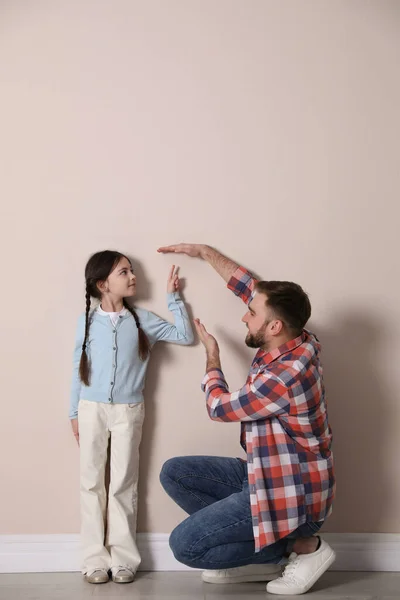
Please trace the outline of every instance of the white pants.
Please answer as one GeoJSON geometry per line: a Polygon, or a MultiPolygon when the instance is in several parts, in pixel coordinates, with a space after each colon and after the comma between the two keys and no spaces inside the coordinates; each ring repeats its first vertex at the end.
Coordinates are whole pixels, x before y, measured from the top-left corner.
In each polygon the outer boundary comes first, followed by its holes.
{"type": "Polygon", "coordinates": [[[141,560],[136,544],[137,495],[139,460],[139,448],[144,417],[144,404],[107,404],[84,400],[80,400],[78,410],[80,453],[81,540],[83,555],[82,573],[87,573],[98,568],[127,567],[135,573],[141,560]],[[107,507],[105,481],[108,443],[111,435],[110,470],[110,483],[107,507]]]}

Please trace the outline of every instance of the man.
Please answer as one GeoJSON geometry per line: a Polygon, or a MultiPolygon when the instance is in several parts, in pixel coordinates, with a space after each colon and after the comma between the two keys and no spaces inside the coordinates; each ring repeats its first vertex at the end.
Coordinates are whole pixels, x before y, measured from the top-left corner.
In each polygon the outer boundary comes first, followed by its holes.
{"type": "Polygon", "coordinates": [[[181,253],[206,260],[225,280],[229,288],[246,303],[248,309],[242,320],[248,328],[246,345],[258,349],[244,386],[236,392],[230,393],[221,367],[218,343],[200,321],[195,321],[198,335],[206,350],[207,362],[202,388],[206,395],[207,409],[211,419],[224,422],[241,422],[241,443],[247,454],[247,459],[198,456],[172,458],[164,464],[160,477],[163,487],[176,503],[190,515],[171,533],[170,546],[177,560],[191,567],[203,569],[203,580],[212,583],[267,581],[268,593],[289,595],[306,593],[335,560],[335,552],[316,534],[331,511],[335,486],[331,448],[332,435],[328,424],[319,343],[316,337],[304,328],[311,314],[311,307],[307,294],[296,283],[277,281],[256,281],[250,273],[209,246],[190,244],[161,247],[159,253],[181,253]],[[280,565],[286,563],[286,567],[282,575],[280,565]]]}

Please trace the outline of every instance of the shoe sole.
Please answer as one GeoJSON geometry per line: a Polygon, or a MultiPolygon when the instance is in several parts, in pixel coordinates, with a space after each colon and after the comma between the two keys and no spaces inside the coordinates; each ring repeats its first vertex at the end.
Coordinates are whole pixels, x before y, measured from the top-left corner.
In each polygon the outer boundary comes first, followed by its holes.
{"type": "Polygon", "coordinates": [[[336,558],[336,554],[332,549],[332,552],[323,565],[321,565],[317,572],[314,575],[309,584],[302,588],[298,588],[295,590],[291,590],[288,588],[284,588],[280,591],[269,591],[267,585],[267,592],[272,594],[281,595],[300,595],[305,593],[310,590],[313,586],[323,574],[334,562],[336,558]]]}
{"type": "Polygon", "coordinates": [[[280,577],[282,573],[281,568],[280,568],[275,571],[265,575],[257,574],[245,576],[234,576],[222,578],[218,578],[206,575],[202,575],[202,581],[207,583],[214,584],[223,584],[255,582],[267,582],[271,581],[280,577]]]}

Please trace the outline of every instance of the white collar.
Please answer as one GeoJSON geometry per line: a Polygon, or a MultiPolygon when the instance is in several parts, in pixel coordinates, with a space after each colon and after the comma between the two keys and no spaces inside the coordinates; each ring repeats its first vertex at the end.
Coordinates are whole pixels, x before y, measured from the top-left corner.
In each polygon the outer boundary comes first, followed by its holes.
{"type": "Polygon", "coordinates": [[[117,315],[122,316],[126,314],[127,310],[124,306],[120,311],[110,312],[104,311],[101,307],[101,305],[99,305],[97,309],[97,312],[102,316],[113,316],[117,315]]]}

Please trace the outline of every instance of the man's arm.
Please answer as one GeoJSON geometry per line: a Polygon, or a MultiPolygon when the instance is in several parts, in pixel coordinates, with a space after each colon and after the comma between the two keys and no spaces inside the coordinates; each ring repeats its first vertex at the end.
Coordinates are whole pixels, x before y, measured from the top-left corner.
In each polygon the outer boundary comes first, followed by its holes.
{"type": "Polygon", "coordinates": [[[206,372],[216,369],[221,369],[220,354],[218,343],[214,337],[208,333],[204,326],[199,319],[195,319],[194,321],[197,332],[199,336],[200,340],[204,346],[206,351],[206,372]]]}
{"type": "Polygon", "coordinates": [[[268,371],[260,373],[250,382],[244,385],[240,390],[230,393],[223,372],[218,368],[207,373],[202,384],[202,388],[205,393],[208,413],[212,420],[226,422],[249,421],[272,418],[284,413],[288,413],[290,409],[289,393],[284,383],[274,374],[268,371]]]}
{"type": "Polygon", "coordinates": [[[230,393],[223,373],[221,369],[220,357],[218,344],[215,338],[209,334],[202,323],[196,318],[195,326],[200,339],[206,350],[207,360],[207,371],[201,387],[206,394],[207,409],[211,420],[231,422],[236,421],[249,421],[274,417],[290,410],[290,402],[288,390],[277,374],[267,371],[261,372],[250,382],[245,385],[238,391],[230,393]]]}
{"type": "Polygon", "coordinates": [[[176,245],[161,247],[157,251],[161,253],[182,253],[192,257],[200,258],[208,262],[218,273],[224,280],[228,283],[238,268],[240,266],[210,246],[198,244],[186,244],[182,243],[176,245]]]}
{"type": "Polygon", "coordinates": [[[229,259],[221,253],[211,247],[206,245],[201,245],[201,257],[208,262],[227,283],[228,283],[239,266],[238,264],[229,259]]]}

